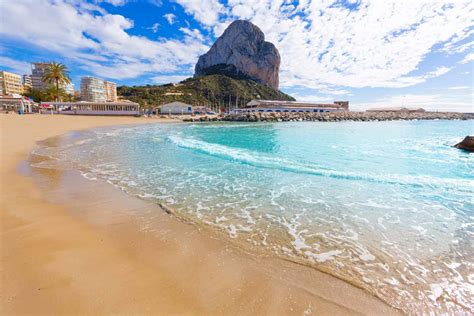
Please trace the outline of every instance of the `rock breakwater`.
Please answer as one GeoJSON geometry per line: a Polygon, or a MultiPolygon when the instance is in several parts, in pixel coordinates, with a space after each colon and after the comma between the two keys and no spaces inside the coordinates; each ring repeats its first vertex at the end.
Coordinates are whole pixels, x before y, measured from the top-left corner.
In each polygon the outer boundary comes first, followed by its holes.
{"type": "Polygon", "coordinates": [[[188,122],[207,121],[226,121],[249,122],[278,122],[301,121],[315,121],[326,122],[349,121],[383,121],[406,120],[465,120],[474,119],[474,114],[468,113],[442,112],[417,112],[413,113],[401,112],[385,112],[381,113],[375,112],[330,112],[326,113],[249,113],[229,114],[218,116],[207,116],[196,118],[187,118],[183,120],[188,122]]]}

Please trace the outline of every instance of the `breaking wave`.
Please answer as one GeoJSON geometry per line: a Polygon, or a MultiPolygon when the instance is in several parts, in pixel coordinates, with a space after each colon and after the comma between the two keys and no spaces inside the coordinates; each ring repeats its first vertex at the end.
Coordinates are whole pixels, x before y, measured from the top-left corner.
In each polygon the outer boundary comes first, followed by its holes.
{"type": "Polygon", "coordinates": [[[224,159],[235,161],[255,167],[273,169],[297,173],[302,173],[339,179],[370,181],[380,183],[415,186],[423,187],[424,186],[434,187],[455,188],[467,192],[472,192],[474,187],[474,180],[463,179],[438,178],[430,176],[419,176],[397,175],[376,175],[352,172],[343,172],[335,170],[325,169],[316,165],[274,156],[267,155],[260,153],[207,142],[192,138],[187,138],[177,135],[172,135],[167,138],[177,146],[224,159]]]}

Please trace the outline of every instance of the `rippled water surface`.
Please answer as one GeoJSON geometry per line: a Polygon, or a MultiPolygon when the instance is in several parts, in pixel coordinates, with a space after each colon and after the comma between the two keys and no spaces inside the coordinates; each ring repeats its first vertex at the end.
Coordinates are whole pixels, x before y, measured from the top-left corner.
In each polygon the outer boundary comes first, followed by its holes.
{"type": "Polygon", "coordinates": [[[413,121],[407,122],[271,123],[248,124],[228,123],[150,125],[101,129],[67,134],[59,148],[38,148],[37,154],[53,156],[56,160],[41,163],[38,167],[78,168],[88,179],[106,181],[144,199],[156,200],[173,208],[178,215],[221,230],[236,242],[265,250],[282,257],[305,263],[343,278],[368,290],[391,304],[411,313],[440,311],[467,314],[474,312],[474,252],[472,242],[474,234],[473,186],[474,182],[474,155],[455,149],[451,146],[474,131],[473,123],[469,121],[413,121]]]}

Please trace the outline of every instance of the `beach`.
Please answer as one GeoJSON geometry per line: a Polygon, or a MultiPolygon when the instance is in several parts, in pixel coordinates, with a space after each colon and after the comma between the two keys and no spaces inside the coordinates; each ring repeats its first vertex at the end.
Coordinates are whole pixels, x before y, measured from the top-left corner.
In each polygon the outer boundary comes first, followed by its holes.
{"type": "Polygon", "coordinates": [[[75,174],[45,171],[37,181],[27,175],[25,163],[37,142],[72,131],[102,126],[133,124],[165,124],[169,120],[125,117],[77,117],[52,115],[1,115],[1,279],[1,314],[282,314],[316,314],[320,315],[351,314],[398,314],[399,312],[365,291],[312,268],[271,257],[241,250],[211,232],[179,220],[165,212],[156,212],[153,230],[143,229],[138,214],[156,210],[156,204],[134,198],[111,186],[97,181],[89,181],[75,174]]]}

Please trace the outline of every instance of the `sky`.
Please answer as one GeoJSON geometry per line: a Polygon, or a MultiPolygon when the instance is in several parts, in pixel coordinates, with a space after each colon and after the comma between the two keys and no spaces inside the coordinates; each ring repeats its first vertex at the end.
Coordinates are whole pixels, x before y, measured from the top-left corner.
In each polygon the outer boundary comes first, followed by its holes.
{"type": "Polygon", "coordinates": [[[193,75],[198,57],[206,52],[232,21],[239,19],[249,20],[263,31],[266,39],[276,46],[281,55],[280,76],[280,89],[301,101],[321,101],[348,100],[352,109],[389,106],[423,107],[429,110],[474,112],[473,84],[474,40],[474,1],[360,0],[171,0],[0,0],[0,69],[22,74],[31,73],[30,62],[49,61],[62,62],[68,66],[75,88],[79,89],[81,77],[87,75],[99,77],[128,86],[177,82],[193,75]]]}

